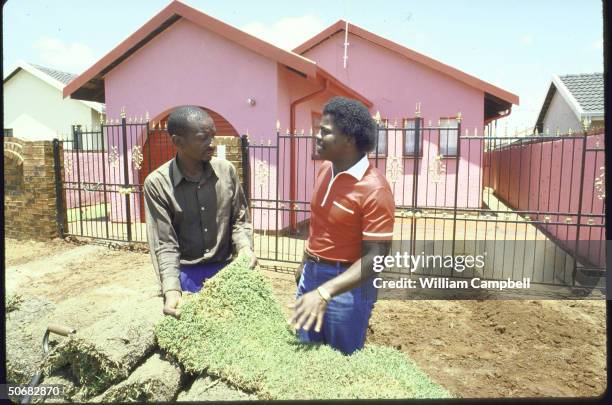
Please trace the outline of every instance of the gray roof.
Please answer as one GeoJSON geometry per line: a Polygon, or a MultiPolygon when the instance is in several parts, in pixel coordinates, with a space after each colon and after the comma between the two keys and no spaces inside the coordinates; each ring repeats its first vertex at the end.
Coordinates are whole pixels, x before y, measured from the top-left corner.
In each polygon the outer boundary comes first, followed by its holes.
{"type": "Polygon", "coordinates": [[[585,112],[600,112],[604,110],[604,92],[603,73],[594,73],[590,74],[573,74],[558,76],[585,112]]]}
{"type": "Polygon", "coordinates": [[[75,74],[65,72],[34,64],[30,64],[34,67],[48,75],[64,84],[67,84],[78,76],[75,74]]]}

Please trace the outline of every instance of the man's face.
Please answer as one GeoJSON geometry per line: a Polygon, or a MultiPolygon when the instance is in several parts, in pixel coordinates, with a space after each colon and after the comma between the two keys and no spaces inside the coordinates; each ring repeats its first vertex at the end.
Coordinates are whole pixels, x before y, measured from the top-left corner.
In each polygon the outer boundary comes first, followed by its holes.
{"type": "Polygon", "coordinates": [[[185,134],[179,135],[173,135],[173,142],[183,155],[194,160],[199,160],[205,162],[210,161],[215,150],[214,139],[216,133],[216,129],[212,120],[202,120],[190,121],[188,129],[185,134]]]}
{"type": "Polygon", "coordinates": [[[333,118],[329,115],[325,115],[321,118],[319,130],[315,137],[316,151],[322,159],[333,161],[344,154],[345,154],[350,146],[350,138],[340,133],[333,123],[333,118]]]}

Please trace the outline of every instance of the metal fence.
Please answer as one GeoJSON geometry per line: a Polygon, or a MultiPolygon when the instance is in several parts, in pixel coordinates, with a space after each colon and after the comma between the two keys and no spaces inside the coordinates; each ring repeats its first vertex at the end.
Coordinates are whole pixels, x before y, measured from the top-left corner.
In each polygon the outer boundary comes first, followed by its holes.
{"type": "MultiPolygon", "coordinates": [[[[385,175],[391,186],[396,204],[394,249],[414,255],[423,252],[447,252],[454,255],[470,251],[470,242],[478,242],[482,249],[493,249],[496,257],[480,276],[489,280],[529,275],[536,284],[575,285],[578,270],[587,270],[600,277],[604,276],[605,253],[603,249],[605,218],[602,135],[540,135],[520,137],[462,135],[461,116],[441,119],[437,126],[428,125],[418,116],[391,123],[383,120],[379,123],[375,150],[368,155],[373,165],[385,175]],[[511,257],[506,254],[506,243],[513,244],[511,257]],[[526,248],[531,244],[540,244],[545,247],[526,248]],[[523,243],[522,250],[517,251],[517,243],[523,243]]],[[[90,130],[75,125],[71,137],[63,140],[64,181],[61,185],[65,200],[67,225],[65,234],[117,241],[146,242],[142,189],[145,176],[175,155],[175,151],[165,128],[146,121],[132,122],[123,118],[90,130]]],[[[243,136],[243,186],[248,192],[255,235],[256,252],[262,263],[272,266],[300,263],[308,234],[310,206],[315,176],[322,162],[316,155],[313,135],[277,133],[268,141],[251,141],[243,136]]],[[[470,272],[458,276],[471,277],[470,272]]]]}

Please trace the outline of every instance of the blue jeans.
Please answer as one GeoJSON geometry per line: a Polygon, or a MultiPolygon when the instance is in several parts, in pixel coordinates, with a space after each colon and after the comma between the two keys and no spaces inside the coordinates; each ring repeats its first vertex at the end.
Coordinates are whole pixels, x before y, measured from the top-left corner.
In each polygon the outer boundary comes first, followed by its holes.
{"type": "Polygon", "coordinates": [[[230,262],[216,262],[212,263],[205,263],[194,265],[180,265],[180,283],[183,291],[192,292],[198,292],[202,287],[205,280],[211,278],[219,271],[226,266],[230,262]]]}
{"type": "MultiPolygon", "coordinates": [[[[374,305],[376,301],[376,290],[370,281],[366,281],[361,285],[351,290],[333,297],[328,304],[324,317],[323,325],[320,332],[315,332],[313,327],[309,331],[299,330],[298,337],[301,342],[321,343],[329,345],[347,355],[363,347],[365,340],[368,323],[374,305]]],[[[323,264],[308,260],[305,264],[299,283],[296,298],[315,289],[324,283],[345,271],[347,267],[340,264],[335,265],[323,264]]]]}

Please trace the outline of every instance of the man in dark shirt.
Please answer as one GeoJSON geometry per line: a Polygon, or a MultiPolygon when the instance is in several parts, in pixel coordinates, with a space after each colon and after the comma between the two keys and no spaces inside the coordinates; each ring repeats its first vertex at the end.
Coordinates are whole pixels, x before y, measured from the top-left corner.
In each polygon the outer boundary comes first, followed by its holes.
{"type": "Polygon", "coordinates": [[[145,206],[148,240],[153,263],[160,280],[165,309],[175,310],[180,302],[182,291],[196,292],[201,289],[204,281],[214,275],[230,261],[233,253],[245,253],[251,257],[251,268],[255,267],[257,261],[253,251],[253,236],[247,203],[234,166],[229,161],[213,158],[216,128],[211,117],[202,109],[192,106],[176,108],[170,115],[168,121],[168,132],[177,150],[177,156],[148,175],[144,183],[145,206]]]}

